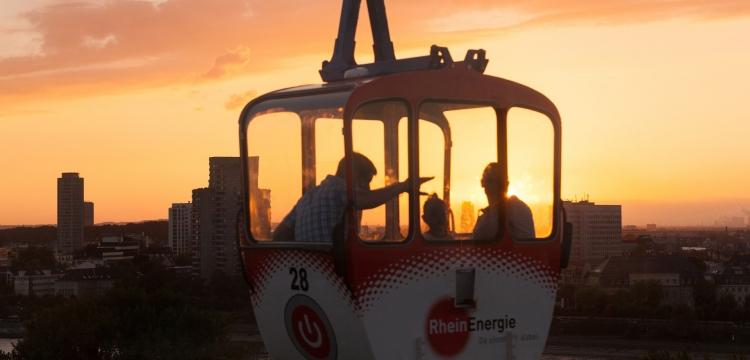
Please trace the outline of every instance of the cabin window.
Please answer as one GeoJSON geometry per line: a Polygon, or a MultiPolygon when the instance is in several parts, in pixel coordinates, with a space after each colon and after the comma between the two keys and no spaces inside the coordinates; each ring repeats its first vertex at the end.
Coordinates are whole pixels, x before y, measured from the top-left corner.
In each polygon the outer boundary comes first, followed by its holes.
{"type": "Polygon", "coordinates": [[[293,207],[302,194],[302,180],[301,121],[299,116],[292,112],[274,112],[256,116],[249,122],[247,131],[248,151],[247,169],[250,200],[250,229],[254,239],[260,241],[266,241],[271,239],[274,230],[284,217],[293,207]]]}
{"type": "MultiPolygon", "coordinates": [[[[553,226],[554,192],[554,128],[549,117],[541,113],[527,109],[514,107],[509,110],[507,116],[507,154],[509,187],[508,188],[508,200],[519,199],[525,203],[531,212],[533,221],[533,233],[516,228],[517,238],[539,239],[550,237],[553,226]]],[[[508,216],[508,225],[512,232],[514,226],[513,209],[509,207],[508,216]]]]}
{"type": "Polygon", "coordinates": [[[315,168],[314,170],[316,183],[319,183],[329,175],[335,175],[340,161],[344,156],[343,120],[340,118],[317,118],[314,123],[315,135],[314,151],[315,155],[315,168]]]}
{"type": "MultiPolygon", "coordinates": [[[[376,172],[370,182],[353,180],[353,186],[368,186],[371,191],[401,182],[408,178],[408,139],[407,135],[408,119],[408,106],[401,101],[388,100],[368,103],[358,108],[352,120],[352,143],[354,152],[363,155],[373,163],[376,172]]],[[[368,209],[356,209],[359,236],[364,241],[377,241],[394,242],[403,241],[408,233],[408,193],[401,194],[376,207],[368,209]]],[[[361,201],[356,198],[357,191],[355,191],[355,204],[361,201]]],[[[358,176],[353,166],[354,179],[358,176]]]]}
{"type": "Polygon", "coordinates": [[[335,176],[338,163],[343,157],[343,107],[349,95],[348,91],[337,92],[324,92],[297,97],[271,99],[253,104],[247,116],[246,142],[242,148],[247,154],[247,192],[249,196],[246,212],[248,228],[254,240],[265,241],[320,243],[330,243],[333,239],[338,223],[343,217],[346,204],[346,181],[334,179],[318,191],[313,192],[330,174],[335,176]],[[327,212],[318,211],[318,207],[326,207],[331,210],[327,212]],[[322,201],[316,201],[321,193],[325,194],[322,201]],[[327,226],[320,226],[325,222],[327,226]]]}
{"type": "Polygon", "coordinates": [[[426,102],[420,107],[419,134],[419,177],[436,177],[422,186],[421,191],[427,195],[420,196],[420,229],[424,237],[429,240],[462,240],[495,238],[499,230],[497,225],[501,215],[490,205],[482,184],[482,175],[486,168],[497,166],[498,156],[497,114],[493,107],[481,105],[444,102],[426,102]]]}

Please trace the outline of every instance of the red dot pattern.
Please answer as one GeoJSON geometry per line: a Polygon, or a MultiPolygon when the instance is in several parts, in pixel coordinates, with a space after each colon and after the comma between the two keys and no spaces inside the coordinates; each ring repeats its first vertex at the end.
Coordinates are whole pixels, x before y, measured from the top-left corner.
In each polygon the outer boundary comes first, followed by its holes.
{"type": "Polygon", "coordinates": [[[335,272],[330,258],[323,254],[291,250],[284,251],[276,251],[263,258],[256,266],[251,279],[254,289],[251,296],[251,300],[254,307],[258,306],[262,300],[262,296],[273,274],[281,272],[287,275],[290,267],[303,267],[307,269],[308,274],[315,273],[321,274],[327,279],[329,283],[335,286],[340,297],[347,300],[352,307],[356,307],[350,295],[350,292],[342,280],[335,272]]]}
{"type": "Polygon", "coordinates": [[[360,318],[377,304],[381,297],[399,289],[422,281],[427,278],[444,275],[459,267],[473,267],[480,272],[515,277],[524,281],[532,282],[543,288],[550,299],[554,299],[559,274],[541,261],[516,253],[498,249],[465,247],[467,248],[447,248],[428,251],[395,262],[371,275],[363,282],[355,287],[355,301],[350,295],[349,289],[335,272],[330,257],[322,254],[291,250],[273,252],[256,263],[251,280],[254,287],[251,297],[254,308],[260,304],[264,292],[273,274],[280,272],[288,273],[289,266],[304,267],[323,276],[336,287],[339,296],[350,304],[360,318]]]}
{"type": "Polygon", "coordinates": [[[515,277],[525,281],[533,282],[545,290],[550,299],[554,299],[557,286],[558,274],[550,267],[540,261],[516,253],[495,249],[469,248],[454,248],[430,251],[399,261],[377,272],[368,278],[356,288],[356,295],[362,312],[367,312],[375,306],[381,297],[393,291],[434,276],[443,276],[458,267],[472,267],[481,272],[515,277]]]}

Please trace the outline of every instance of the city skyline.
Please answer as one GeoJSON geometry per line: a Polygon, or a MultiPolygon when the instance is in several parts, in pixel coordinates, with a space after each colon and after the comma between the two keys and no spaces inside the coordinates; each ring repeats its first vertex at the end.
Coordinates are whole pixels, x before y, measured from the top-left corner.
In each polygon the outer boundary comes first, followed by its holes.
{"type": "MultiPolygon", "coordinates": [[[[694,206],[702,206],[712,210],[718,215],[712,218],[701,218],[694,214],[690,214],[691,210],[682,204],[632,203],[628,205],[630,212],[643,211],[639,221],[631,221],[635,216],[627,217],[628,211],[627,207],[620,203],[600,201],[592,198],[587,194],[581,197],[563,198],[563,202],[591,201],[601,205],[616,205],[622,207],[623,221],[621,226],[632,226],[645,227],[649,225],[654,225],[670,227],[726,227],[737,228],[750,227],[750,209],[742,205],[742,202],[724,202],[720,201],[696,202],[694,206]],[[682,223],[671,223],[663,221],[658,221],[660,212],[670,212],[678,215],[683,219],[689,219],[682,223]],[[735,211],[726,211],[734,207],[735,211]]],[[[85,201],[82,206],[86,207],[90,206],[90,214],[85,214],[83,218],[92,217],[84,220],[86,226],[106,224],[126,223],[159,220],[166,220],[170,217],[138,218],[119,221],[107,219],[93,223],[93,202],[85,201]]],[[[26,224],[0,223],[0,228],[19,226],[53,225],[54,221],[49,223],[30,223],[26,224]]],[[[165,205],[170,214],[174,205],[191,205],[190,195],[185,197],[189,200],[181,204],[180,199],[165,205]]],[[[479,204],[469,201],[464,202],[474,207],[479,204]]],[[[212,156],[209,158],[236,158],[234,157],[212,156]]],[[[60,174],[77,174],[79,173],[67,171],[60,174]]],[[[210,178],[204,184],[210,184],[210,178]]],[[[195,185],[199,188],[203,185],[195,185]]]]}
{"type": "MultiPolygon", "coordinates": [[[[672,227],[723,227],[727,226],[735,228],[740,227],[750,227],[750,210],[737,204],[738,210],[734,212],[723,212],[725,214],[712,219],[697,220],[696,222],[684,224],[673,224],[655,221],[632,222],[623,221],[622,226],[636,226],[644,228],[648,225],[654,225],[672,227]],[[736,225],[739,221],[743,225],[736,225]]],[[[170,216],[159,218],[146,218],[121,221],[114,221],[106,220],[90,224],[85,226],[95,225],[137,222],[160,220],[167,220],[170,216]]],[[[561,199],[565,202],[590,201],[599,205],[616,205],[622,207],[623,215],[627,212],[625,207],[620,204],[596,201],[586,196],[580,198],[566,199],[561,199]]],[[[52,225],[55,223],[13,224],[8,223],[4,224],[0,223],[0,228],[19,226],[52,225]]],[[[642,209],[649,214],[657,213],[660,209],[655,209],[655,204],[644,204],[642,209]]],[[[719,202],[714,203],[702,203],[702,205],[711,207],[720,208],[731,207],[731,204],[726,204],[719,202]]],[[[677,205],[670,211],[679,212],[686,218],[690,218],[688,213],[689,209],[681,208],[677,205]]],[[[182,203],[176,202],[167,204],[168,212],[172,211],[172,206],[179,205],[191,205],[190,196],[186,196],[189,201],[182,203]]],[[[472,205],[472,208],[476,205],[469,200],[464,203],[472,205]]],[[[93,209],[93,202],[85,201],[84,205],[91,204],[93,209]]],[[[63,175],[67,173],[69,174],[72,172],[64,172],[63,175]]],[[[655,216],[652,218],[659,218],[655,216]]]]}
{"type": "MultiPolygon", "coordinates": [[[[264,92],[301,83],[320,83],[317,73],[321,60],[329,58],[339,3],[314,5],[279,2],[247,5],[244,1],[224,0],[207,5],[191,0],[116,3],[91,5],[40,0],[9,3],[0,10],[0,39],[11,45],[0,51],[0,152],[7,154],[0,194],[0,225],[55,223],[54,180],[61,172],[74,171],[87,175],[86,196],[96,203],[99,222],[122,222],[161,218],[171,203],[189,201],[189,190],[206,183],[204,165],[209,155],[238,156],[236,120],[243,103],[264,92]],[[112,21],[123,14],[145,20],[141,29],[112,21]],[[298,11],[279,11],[294,4],[298,11]],[[246,36],[271,32],[274,36],[246,36]]],[[[515,2],[511,4],[473,0],[442,2],[426,15],[423,1],[387,3],[398,57],[422,54],[434,43],[450,47],[455,56],[468,48],[486,48],[490,62],[486,73],[527,84],[547,94],[559,107],[563,123],[562,199],[580,198],[586,193],[598,204],[622,204],[623,224],[710,225],[723,216],[744,216],[741,209],[750,207],[747,124],[750,112],[743,104],[750,76],[743,66],[750,62],[750,49],[741,45],[750,28],[747,21],[750,5],[731,1],[701,2],[679,1],[624,10],[616,5],[575,1],[564,8],[553,2],[515,2]]],[[[359,28],[358,58],[369,58],[371,41],[365,28],[359,28]]]]}

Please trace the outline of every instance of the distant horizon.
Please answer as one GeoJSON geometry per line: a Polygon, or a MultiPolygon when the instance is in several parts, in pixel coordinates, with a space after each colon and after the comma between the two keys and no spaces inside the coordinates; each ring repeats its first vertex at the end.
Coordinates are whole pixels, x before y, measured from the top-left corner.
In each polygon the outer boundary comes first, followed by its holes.
{"type": "MultiPolygon", "coordinates": [[[[688,229],[692,228],[705,229],[722,229],[726,228],[735,229],[750,229],[750,217],[744,216],[744,225],[739,227],[735,226],[718,225],[707,223],[703,224],[697,223],[691,224],[687,223],[681,224],[674,224],[653,222],[635,223],[627,222],[623,220],[622,225],[623,229],[630,226],[635,226],[639,229],[645,229],[649,225],[656,225],[657,229],[688,229]]],[[[159,218],[155,219],[144,219],[134,220],[112,221],[97,222],[92,226],[111,225],[121,225],[142,223],[146,222],[167,221],[169,220],[166,218],[159,218]]],[[[29,224],[0,224],[0,230],[9,228],[32,227],[36,227],[49,226],[56,227],[57,223],[31,223],[29,224]]],[[[618,205],[620,204],[603,203],[599,203],[592,201],[598,205],[618,205]]]]}
{"type": "MultiPolygon", "coordinates": [[[[95,223],[91,226],[110,225],[118,225],[135,224],[148,222],[163,221],[168,221],[168,219],[144,219],[146,220],[122,221],[107,221],[103,222],[95,223]]],[[[0,229],[12,228],[21,227],[34,227],[51,226],[55,227],[58,225],[55,223],[41,223],[37,224],[0,224],[0,229]]]]}
{"type": "MultiPolygon", "coordinates": [[[[702,200],[668,201],[640,200],[630,200],[620,201],[603,199],[599,200],[591,197],[578,197],[562,198],[563,201],[589,201],[598,205],[620,205],[622,210],[622,227],[629,225],[644,227],[648,224],[654,224],[665,227],[712,227],[723,228],[725,225],[717,225],[716,222],[728,217],[742,217],[744,222],[744,227],[750,227],[750,198],[702,200]],[[668,218],[677,219],[677,222],[668,218]]],[[[147,216],[142,218],[114,219],[95,223],[95,225],[106,224],[118,224],[137,223],[147,221],[168,221],[168,218],[154,218],[146,220],[147,216]]],[[[0,224],[0,228],[9,227],[18,227],[56,225],[51,219],[46,221],[37,223],[30,222],[28,223],[0,224]]],[[[173,202],[165,206],[161,212],[166,213],[171,205],[177,203],[186,203],[191,200],[173,202]]],[[[93,200],[94,204],[96,214],[97,202],[93,200]]]]}
{"type": "MultiPolygon", "coordinates": [[[[640,199],[614,200],[610,199],[598,199],[585,192],[581,192],[571,196],[563,196],[561,200],[574,202],[587,201],[600,205],[620,205],[622,210],[622,227],[629,225],[644,227],[648,224],[655,224],[666,227],[692,227],[721,228],[725,225],[715,224],[723,218],[742,217],[745,227],[750,227],[750,197],[744,198],[733,198],[678,200],[673,201],[640,199]]],[[[148,221],[168,221],[168,218],[152,218],[153,220],[143,220],[150,215],[144,217],[117,219],[113,219],[101,222],[96,222],[95,225],[106,224],[119,224],[136,223],[148,221]]],[[[54,218],[40,222],[22,222],[6,225],[0,223],[0,228],[13,227],[29,227],[50,225],[55,226],[54,218]]],[[[145,213],[159,212],[166,214],[170,206],[177,203],[189,203],[191,199],[171,202],[158,210],[150,209],[143,209],[145,213]]],[[[90,186],[85,175],[78,171],[63,171],[58,174],[69,173],[78,173],[84,180],[84,187],[90,186]]],[[[85,196],[85,201],[94,203],[94,213],[96,218],[97,210],[101,204],[85,196]]],[[[48,203],[51,210],[55,208],[56,195],[48,203]]],[[[185,197],[191,196],[189,190],[185,197]]],[[[56,216],[54,209],[51,215],[56,216]]],[[[201,184],[194,187],[200,188],[201,184]]]]}

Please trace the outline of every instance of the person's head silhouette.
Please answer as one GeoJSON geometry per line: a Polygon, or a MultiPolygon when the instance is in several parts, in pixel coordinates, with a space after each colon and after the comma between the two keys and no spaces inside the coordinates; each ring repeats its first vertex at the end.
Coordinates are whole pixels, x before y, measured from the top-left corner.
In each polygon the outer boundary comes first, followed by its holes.
{"type": "MultiPolygon", "coordinates": [[[[370,189],[370,183],[375,175],[377,174],[377,169],[370,159],[360,153],[354,152],[352,154],[352,161],[353,177],[355,188],[361,188],[370,189]]],[[[345,178],[346,174],[346,165],[345,158],[342,158],[339,162],[336,174],[337,177],[345,178]]]]}
{"type": "Polygon", "coordinates": [[[508,185],[507,181],[504,182],[501,180],[502,176],[502,169],[499,163],[495,162],[490,162],[485,168],[482,175],[481,184],[488,199],[490,205],[497,203],[507,191],[508,185]]]}
{"type": "Polygon", "coordinates": [[[427,232],[432,235],[442,237],[447,236],[448,230],[448,208],[444,201],[438,198],[436,194],[432,194],[425,202],[423,208],[423,213],[422,218],[429,228],[427,232]]]}

